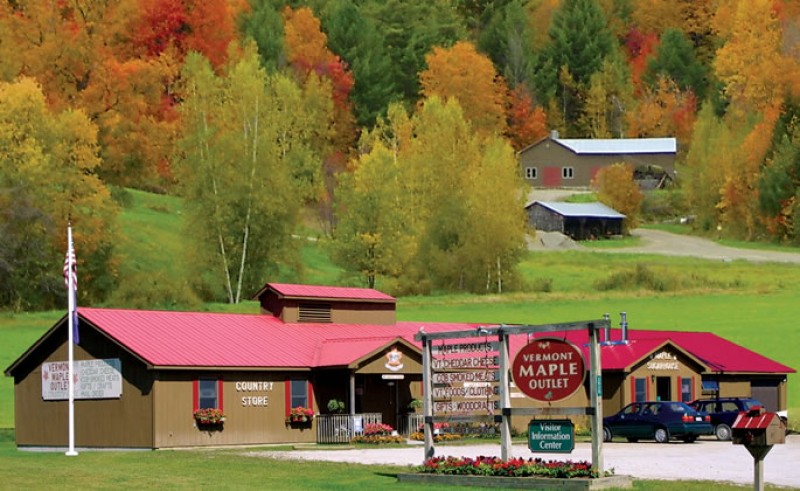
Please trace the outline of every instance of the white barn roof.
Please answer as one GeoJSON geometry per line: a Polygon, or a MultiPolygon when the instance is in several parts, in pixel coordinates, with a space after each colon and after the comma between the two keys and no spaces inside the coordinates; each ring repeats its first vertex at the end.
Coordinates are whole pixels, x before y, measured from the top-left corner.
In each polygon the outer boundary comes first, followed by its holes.
{"type": "Polygon", "coordinates": [[[677,153],[677,142],[676,138],[638,138],[634,139],[552,139],[577,154],[642,154],[665,153],[677,153]]]}

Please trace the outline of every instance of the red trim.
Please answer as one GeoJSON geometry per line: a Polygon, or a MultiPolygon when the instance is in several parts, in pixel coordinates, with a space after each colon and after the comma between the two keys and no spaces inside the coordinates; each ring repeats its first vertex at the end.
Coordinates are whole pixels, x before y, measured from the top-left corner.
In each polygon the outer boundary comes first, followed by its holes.
{"type": "Polygon", "coordinates": [[[651,400],[651,385],[650,381],[648,377],[644,377],[646,389],[646,400],[651,400]]]}
{"type": "Polygon", "coordinates": [[[676,377],[677,381],[677,394],[679,394],[679,400],[682,402],[688,402],[683,400],[682,382],[682,378],[679,376],[676,377]]]}
{"type": "Polygon", "coordinates": [[[199,381],[200,380],[196,379],[193,382],[193,410],[195,411],[199,409],[199,381]]]}
{"type": "Polygon", "coordinates": [[[291,412],[291,379],[287,379],[285,382],[285,416],[288,418],[291,412]]]}
{"type": "Polygon", "coordinates": [[[224,411],[223,402],[223,381],[221,377],[220,377],[217,382],[217,404],[218,408],[220,411],[224,411]]]}
{"type": "Polygon", "coordinates": [[[636,399],[636,379],[635,377],[631,377],[631,402],[638,402],[636,399]]]}
{"type": "Polygon", "coordinates": [[[308,407],[312,409],[313,409],[314,405],[313,389],[313,385],[310,379],[307,383],[307,395],[308,407]]]}
{"type": "Polygon", "coordinates": [[[692,376],[691,379],[691,400],[693,400],[696,398],[695,395],[695,376],[692,376]]]}

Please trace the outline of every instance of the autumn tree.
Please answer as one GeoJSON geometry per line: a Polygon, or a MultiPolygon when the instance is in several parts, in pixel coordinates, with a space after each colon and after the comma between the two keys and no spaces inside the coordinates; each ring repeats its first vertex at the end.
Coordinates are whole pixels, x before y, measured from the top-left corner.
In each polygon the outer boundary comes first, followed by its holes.
{"type": "Polygon", "coordinates": [[[353,172],[341,174],[337,195],[337,226],[331,242],[333,260],[345,269],[361,277],[369,288],[375,288],[380,281],[382,288],[393,289],[393,283],[403,272],[411,257],[412,243],[407,234],[407,224],[404,218],[400,181],[400,166],[393,153],[378,140],[369,153],[361,155],[354,165],[353,172]]]}
{"type": "MultiPolygon", "coordinates": [[[[285,101],[278,97],[286,88],[287,80],[281,76],[268,77],[260,66],[255,47],[248,44],[241,59],[229,66],[227,76],[217,77],[208,61],[199,54],[190,53],[184,70],[181,108],[183,127],[178,149],[179,175],[187,205],[186,213],[193,267],[192,283],[207,299],[226,299],[231,304],[241,301],[243,292],[255,291],[262,282],[264,275],[276,275],[281,268],[299,269],[297,244],[291,237],[303,198],[301,188],[293,177],[292,163],[299,159],[314,157],[307,151],[292,152],[292,147],[307,148],[309,144],[293,133],[295,117],[305,112],[305,107],[283,106],[285,101]],[[220,291],[211,285],[222,285],[220,291]]],[[[299,96],[285,100],[303,100],[299,96]]]]}
{"type": "Polygon", "coordinates": [[[759,188],[759,208],[764,216],[767,230],[773,237],[796,244],[800,242],[800,119],[795,106],[782,115],[776,126],[776,136],[772,154],[767,158],[760,177],[759,188]]]}
{"type": "Polygon", "coordinates": [[[435,48],[426,58],[428,68],[420,74],[420,83],[424,97],[429,98],[433,96],[457,99],[464,110],[464,115],[472,124],[475,129],[483,134],[502,133],[505,129],[505,106],[506,86],[498,76],[490,60],[477,52],[472,44],[467,42],[458,42],[451,48],[435,48]]]}
{"type": "Polygon", "coordinates": [[[9,273],[0,292],[0,300],[3,306],[17,309],[57,307],[65,296],[60,268],[52,267],[62,263],[66,244],[67,221],[71,218],[80,278],[79,301],[89,303],[102,301],[114,290],[117,264],[114,246],[119,242],[115,222],[117,210],[108,190],[95,175],[101,161],[98,154],[97,130],[81,110],[52,111],[47,105],[40,86],[31,78],[23,78],[14,83],[0,83],[0,205],[0,228],[3,232],[0,242],[0,268],[9,273]]]}
{"type": "Polygon", "coordinates": [[[628,233],[638,226],[641,206],[644,196],[634,179],[634,170],[631,164],[622,161],[600,169],[592,181],[592,187],[596,191],[598,200],[617,211],[625,215],[624,224],[624,232],[628,233]]]}
{"type": "Polygon", "coordinates": [[[786,74],[790,72],[795,63],[781,52],[781,29],[774,7],[774,2],[770,0],[739,0],[728,5],[721,5],[720,10],[731,8],[729,22],[722,23],[728,17],[720,15],[715,26],[725,40],[725,44],[717,51],[714,67],[717,77],[723,82],[725,94],[730,98],[737,110],[761,110],[783,99],[787,86],[786,74]]]}
{"type": "Polygon", "coordinates": [[[627,133],[630,137],[638,138],[651,137],[676,137],[687,146],[691,138],[692,128],[695,120],[697,107],[697,99],[691,90],[684,92],[669,78],[661,76],[653,88],[647,87],[637,102],[626,115],[627,133]]]}
{"type": "Polygon", "coordinates": [[[510,91],[508,99],[507,120],[507,137],[510,141],[514,149],[518,151],[546,136],[549,131],[547,124],[547,116],[543,108],[535,105],[525,86],[520,85],[510,91]]]}

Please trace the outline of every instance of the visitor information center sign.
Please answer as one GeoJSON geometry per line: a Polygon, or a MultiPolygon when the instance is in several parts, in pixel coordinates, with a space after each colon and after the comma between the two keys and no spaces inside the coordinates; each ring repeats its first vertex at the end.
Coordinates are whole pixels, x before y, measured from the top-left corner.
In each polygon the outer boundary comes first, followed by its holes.
{"type": "Polygon", "coordinates": [[[529,438],[529,449],[533,452],[562,453],[571,453],[574,449],[575,438],[574,437],[574,426],[571,420],[532,420],[529,424],[528,432],[529,438]]]}
{"type": "MultiPolygon", "coordinates": [[[[97,399],[120,398],[122,390],[121,361],[117,358],[111,359],[81,360],[72,362],[75,374],[74,399],[97,399]]],[[[69,364],[66,360],[65,361],[42,363],[42,400],[67,400],[69,395],[69,364]]]]}

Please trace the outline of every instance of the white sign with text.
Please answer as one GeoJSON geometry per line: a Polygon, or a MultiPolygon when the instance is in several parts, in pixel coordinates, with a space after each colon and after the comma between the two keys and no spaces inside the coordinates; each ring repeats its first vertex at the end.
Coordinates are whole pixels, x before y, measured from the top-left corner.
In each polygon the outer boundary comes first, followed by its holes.
{"type": "MultiPolygon", "coordinates": [[[[111,359],[81,360],[74,362],[74,399],[99,399],[120,398],[122,391],[121,360],[117,358],[111,359]]],[[[70,366],[66,360],[62,362],[50,362],[42,364],[42,400],[66,400],[69,396],[68,371],[70,366]]]]}

